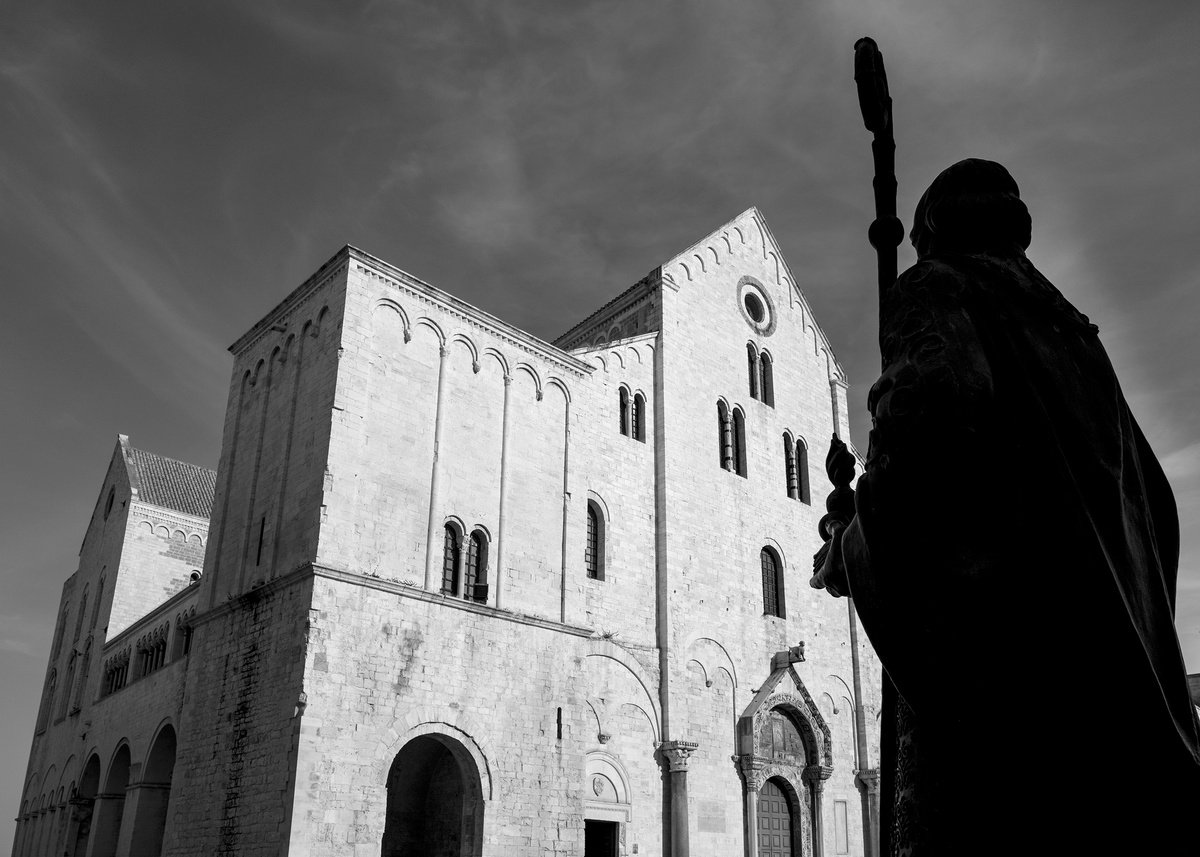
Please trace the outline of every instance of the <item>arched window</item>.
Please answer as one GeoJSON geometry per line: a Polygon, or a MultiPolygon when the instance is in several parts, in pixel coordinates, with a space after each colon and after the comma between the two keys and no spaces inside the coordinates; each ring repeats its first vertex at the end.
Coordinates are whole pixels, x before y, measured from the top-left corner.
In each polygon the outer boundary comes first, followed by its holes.
{"type": "Polygon", "coordinates": [[[757,350],[753,343],[748,343],[747,349],[749,387],[749,394],[752,399],[759,399],[759,379],[758,356],[757,350]]]}
{"type": "Polygon", "coordinates": [[[99,583],[90,624],[92,628],[96,627],[100,611],[104,593],[105,583],[105,577],[103,568],[99,583]]]}
{"type": "Polygon", "coordinates": [[[632,437],[641,442],[645,442],[645,397],[639,392],[634,395],[632,414],[632,437]]]}
{"type": "Polygon", "coordinates": [[[51,655],[52,660],[56,659],[60,653],[66,629],[69,619],[69,611],[70,605],[68,601],[64,606],[59,620],[51,655]]]}
{"type": "Polygon", "coordinates": [[[793,499],[799,499],[798,481],[796,463],[796,448],[790,433],[784,432],[783,441],[785,460],[785,480],[787,496],[793,499]]]}
{"type": "Polygon", "coordinates": [[[68,663],[66,679],[63,685],[57,718],[58,719],[65,717],[70,703],[77,666],[77,654],[73,650],[68,663]]]}
{"type": "Polygon", "coordinates": [[[77,620],[73,638],[75,641],[79,638],[83,624],[88,602],[88,585],[85,584],[81,601],[77,616],[77,620]]]}
{"type": "Polygon", "coordinates": [[[468,545],[468,553],[466,567],[466,586],[464,590],[464,598],[486,604],[488,594],[487,571],[487,540],[485,535],[481,530],[477,529],[471,533],[468,545]]]}
{"type": "Polygon", "coordinates": [[[40,732],[46,727],[51,707],[52,707],[57,685],[57,673],[55,669],[51,669],[38,713],[36,722],[35,731],[40,732]]]}
{"type": "Polygon", "coordinates": [[[807,504],[811,504],[807,448],[803,439],[798,439],[796,445],[796,455],[798,499],[807,504]]]}
{"type": "Polygon", "coordinates": [[[733,413],[733,461],[737,474],[743,477],[748,476],[747,463],[744,414],[740,408],[734,408],[733,413]]]}
{"type": "Polygon", "coordinates": [[[760,372],[761,376],[760,393],[760,400],[769,406],[774,407],[773,378],[773,362],[769,352],[763,351],[760,356],[760,372]]]}
{"type": "Polygon", "coordinates": [[[587,533],[585,549],[585,562],[586,576],[591,579],[604,580],[605,575],[604,560],[605,549],[604,528],[604,518],[598,504],[594,501],[589,499],[587,505],[587,533]]]}
{"type": "Polygon", "coordinates": [[[80,676],[74,694],[74,699],[70,709],[72,712],[81,709],[81,704],[86,688],[90,669],[91,649],[91,642],[89,638],[82,659],[82,665],[80,671],[80,676]]]}
{"type": "Polygon", "coordinates": [[[103,519],[107,520],[111,512],[115,498],[115,486],[111,487],[107,497],[103,514],[103,519]]]}
{"type": "Polygon", "coordinates": [[[457,591],[461,553],[461,545],[457,529],[453,524],[447,523],[444,528],[443,580],[441,590],[443,594],[454,595],[457,591]]]}
{"type": "Polygon", "coordinates": [[[728,406],[722,401],[718,401],[717,405],[718,415],[718,440],[719,462],[722,468],[729,471],[734,471],[733,434],[732,421],[728,406]]]}
{"type": "Polygon", "coordinates": [[[622,386],[619,391],[619,428],[621,435],[630,436],[630,405],[629,392],[626,388],[622,386]]]}
{"type": "Polygon", "coordinates": [[[783,580],[781,572],[781,564],[778,557],[772,549],[766,547],[761,550],[760,555],[763,589],[763,610],[764,614],[783,618],[785,616],[784,605],[783,580]]]}

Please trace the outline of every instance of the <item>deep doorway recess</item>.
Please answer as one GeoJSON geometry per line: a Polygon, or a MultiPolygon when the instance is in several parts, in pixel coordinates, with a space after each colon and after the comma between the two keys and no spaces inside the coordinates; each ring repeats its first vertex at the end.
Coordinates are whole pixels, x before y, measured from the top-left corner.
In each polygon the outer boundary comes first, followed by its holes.
{"type": "Polygon", "coordinates": [[[792,857],[793,853],[792,832],[793,828],[793,809],[787,796],[772,780],[768,780],[760,791],[758,798],[758,857],[792,857]]]}
{"type": "Polygon", "coordinates": [[[584,857],[618,857],[619,826],[617,822],[585,819],[585,838],[584,857]]]}
{"type": "Polygon", "coordinates": [[[424,735],[409,741],[396,756],[388,776],[386,818],[381,851],[382,857],[479,857],[482,846],[483,804],[479,775],[469,755],[460,744],[448,736],[424,735]]]}

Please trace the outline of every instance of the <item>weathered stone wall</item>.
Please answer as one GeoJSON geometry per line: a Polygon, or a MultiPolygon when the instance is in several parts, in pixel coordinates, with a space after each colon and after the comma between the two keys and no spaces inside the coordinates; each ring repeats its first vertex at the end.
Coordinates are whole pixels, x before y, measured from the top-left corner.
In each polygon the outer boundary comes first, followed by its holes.
{"type": "Polygon", "coordinates": [[[213,607],[253,585],[300,567],[315,556],[321,511],[322,484],[335,379],[345,283],[345,254],[339,254],[233,346],[235,356],[212,517],[213,550],[206,553],[203,605],[213,607]]]}
{"type": "Polygon", "coordinates": [[[166,855],[275,855],[283,853],[288,836],[296,752],[301,720],[299,709],[305,662],[308,609],[312,593],[311,578],[299,571],[249,591],[201,617],[195,631],[187,675],[171,816],[166,832],[166,855]]]}
{"type": "Polygon", "coordinates": [[[639,844],[639,854],[661,854],[661,785],[654,754],[658,715],[650,692],[653,677],[611,642],[587,637],[585,631],[545,620],[531,619],[388,582],[336,574],[316,577],[304,688],[311,702],[304,716],[297,781],[306,787],[297,790],[291,852],[311,855],[378,854],[386,820],[388,772],[397,754],[415,737],[436,733],[465,748],[469,775],[478,777],[484,800],[483,853],[490,855],[581,854],[587,752],[604,751],[622,760],[633,785],[633,819],[626,832],[627,842],[639,844]]]}

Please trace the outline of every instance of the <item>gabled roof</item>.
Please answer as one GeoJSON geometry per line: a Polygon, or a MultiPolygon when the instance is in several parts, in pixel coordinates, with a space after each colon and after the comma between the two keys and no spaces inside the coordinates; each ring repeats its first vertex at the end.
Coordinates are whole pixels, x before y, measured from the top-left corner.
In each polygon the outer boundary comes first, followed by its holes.
{"type": "Polygon", "coordinates": [[[131,447],[126,436],[120,436],[131,487],[137,492],[135,496],[138,501],[207,519],[211,516],[216,478],[216,471],[131,447]]]}

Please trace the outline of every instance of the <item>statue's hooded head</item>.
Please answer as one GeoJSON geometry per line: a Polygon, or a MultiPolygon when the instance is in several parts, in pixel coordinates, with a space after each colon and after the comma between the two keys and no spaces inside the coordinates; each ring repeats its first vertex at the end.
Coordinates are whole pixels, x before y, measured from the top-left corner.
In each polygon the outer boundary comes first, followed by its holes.
{"type": "Polygon", "coordinates": [[[983,159],[966,159],[951,166],[939,174],[920,199],[916,209],[910,238],[919,258],[949,254],[985,253],[1001,256],[1019,255],[1029,246],[1031,238],[1031,219],[1025,204],[1020,200],[1018,185],[1002,165],[983,159]]]}

